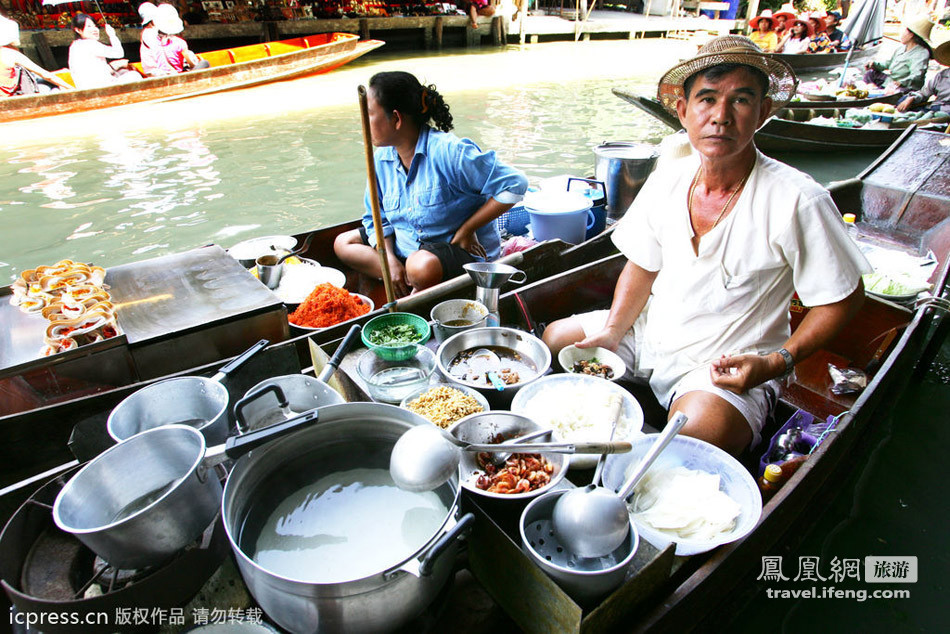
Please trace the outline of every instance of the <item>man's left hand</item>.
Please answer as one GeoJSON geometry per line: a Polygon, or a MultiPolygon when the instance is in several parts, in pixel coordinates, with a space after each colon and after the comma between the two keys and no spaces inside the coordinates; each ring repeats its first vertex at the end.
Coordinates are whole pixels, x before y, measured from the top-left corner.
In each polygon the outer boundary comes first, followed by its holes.
{"type": "Polygon", "coordinates": [[[460,247],[469,253],[478,257],[487,258],[487,254],[484,248],[478,240],[474,232],[469,232],[459,229],[452,238],[451,243],[460,247]]]}
{"type": "Polygon", "coordinates": [[[782,374],[784,370],[784,360],[781,369],[777,368],[773,358],[774,354],[766,355],[744,354],[735,356],[723,356],[711,364],[710,371],[712,382],[715,386],[740,394],[747,392],[748,390],[782,374]]]}

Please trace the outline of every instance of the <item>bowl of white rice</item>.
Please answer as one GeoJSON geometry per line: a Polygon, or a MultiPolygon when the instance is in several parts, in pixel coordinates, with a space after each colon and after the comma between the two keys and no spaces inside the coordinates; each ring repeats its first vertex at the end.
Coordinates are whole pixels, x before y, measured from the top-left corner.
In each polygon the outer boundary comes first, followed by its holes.
{"type": "MultiPolygon", "coordinates": [[[[543,377],[521,389],[512,400],[511,411],[528,417],[541,425],[553,427],[555,440],[573,442],[605,442],[609,440],[618,405],[621,412],[613,441],[629,441],[642,435],[644,418],[642,408],[634,396],[615,383],[597,377],[580,374],[556,374],[543,377]]],[[[578,454],[571,457],[571,468],[593,468],[599,456],[590,454],[578,454]]]]}

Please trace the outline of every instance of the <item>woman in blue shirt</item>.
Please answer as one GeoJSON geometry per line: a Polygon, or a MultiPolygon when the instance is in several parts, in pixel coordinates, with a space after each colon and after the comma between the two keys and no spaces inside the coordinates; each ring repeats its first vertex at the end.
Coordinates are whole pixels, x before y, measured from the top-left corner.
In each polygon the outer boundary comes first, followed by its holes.
{"type": "MultiPolygon", "coordinates": [[[[462,264],[498,258],[500,249],[500,235],[494,220],[522,198],[527,189],[527,180],[523,173],[500,162],[493,151],[484,152],[470,139],[457,137],[449,132],[453,125],[448,106],[433,85],[423,86],[412,74],[396,71],[375,74],[369,82],[368,108],[372,141],[375,148],[375,162],[383,232],[386,242],[390,273],[397,296],[405,296],[412,289],[421,290],[463,273],[462,264]]],[[[339,235],[334,244],[335,253],[347,266],[380,279],[382,273],[375,247],[375,232],[367,189],[361,228],[339,235]]]]}

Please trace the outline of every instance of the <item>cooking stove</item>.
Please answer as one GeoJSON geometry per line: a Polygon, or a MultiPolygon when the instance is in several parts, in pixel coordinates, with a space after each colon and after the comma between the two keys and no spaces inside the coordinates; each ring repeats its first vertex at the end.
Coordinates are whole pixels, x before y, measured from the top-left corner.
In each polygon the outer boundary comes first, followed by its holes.
{"type": "Polygon", "coordinates": [[[52,519],[52,504],[61,489],[79,466],[41,487],[11,518],[0,537],[0,583],[17,611],[33,615],[102,613],[108,615],[108,624],[50,624],[47,617],[43,633],[84,632],[145,631],[157,629],[157,624],[117,628],[117,614],[138,609],[167,611],[184,604],[199,591],[208,579],[220,566],[231,550],[219,516],[194,543],[163,564],[139,570],[115,570],[74,537],[58,528],[52,519]]]}

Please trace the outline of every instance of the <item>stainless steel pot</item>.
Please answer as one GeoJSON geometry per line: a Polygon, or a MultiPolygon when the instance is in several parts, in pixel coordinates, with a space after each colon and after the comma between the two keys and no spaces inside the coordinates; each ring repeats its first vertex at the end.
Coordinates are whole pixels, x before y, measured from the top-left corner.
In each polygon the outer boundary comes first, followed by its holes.
{"type": "Polygon", "coordinates": [[[430,318],[432,322],[432,329],[439,343],[450,337],[463,331],[484,326],[489,316],[488,308],[480,302],[463,299],[450,299],[436,305],[430,312],[430,318]],[[449,325],[454,321],[463,321],[468,323],[461,325],[449,325]]]}
{"type": "Polygon", "coordinates": [[[319,375],[315,378],[300,374],[284,375],[262,381],[251,388],[234,406],[234,416],[238,430],[242,432],[261,428],[284,420],[290,415],[329,405],[338,404],[345,402],[344,396],[326,384],[345,356],[359,338],[361,325],[353,325],[319,375]]]}
{"type": "Polygon", "coordinates": [[[496,327],[469,330],[450,337],[439,346],[437,353],[438,369],[450,383],[461,384],[478,390],[487,398],[495,409],[508,404],[519,389],[543,376],[551,367],[551,354],[546,345],[538,338],[525,332],[512,328],[496,327]],[[451,363],[460,352],[473,348],[487,347],[497,346],[513,349],[533,362],[537,369],[537,375],[529,379],[510,385],[506,385],[502,391],[458,379],[453,376],[449,370],[451,363]]]}
{"type": "Polygon", "coordinates": [[[237,458],[267,441],[310,424],[318,418],[315,410],[289,420],[283,424],[229,439],[227,443],[208,449],[202,434],[191,426],[167,425],[142,432],[110,448],[88,463],[62,488],[53,505],[53,520],[59,528],[74,535],[114,567],[135,569],[158,564],[190,545],[217,516],[222,490],[220,482],[212,467],[227,458],[237,458]]]}
{"type": "Polygon", "coordinates": [[[342,570],[334,583],[318,583],[288,578],[257,563],[242,540],[252,539],[242,531],[250,530],[255,518],[273,509],[293,490],[331,474],[356,468],[388,468],[390,451],[398,438],[414,425],[431,425],[426,419],[395,406],[373,403],[348,403],[319,409],[319,424],[269,445],[265,452],[254,452],[237,462],[226,484],[222,502],[222,516],[242,577],[257,603],[278,625],[292,632],[377,631],[396,629],[420,613],[436,595],[452,572],[458,537],[473,520],[471,514],[457,521],[459,490],[457,474],[436,491],[448,510],[440,526],[418,550],[403,560],[367,576],[351,578],[342,570]]]}
{"type": "Polygon", "coordinates": [[[594,148],[595,160],[595,178],[605,184],[607,196],[607,217],[612,220],[617,220],[623,216],[656,165],[659,153],[654,146],[642,143],[617,141],[605,143],[594,148]]]}
{"type": "Polygon", "coordinates": [[[268,340],[261,340],[222,368],[210,379],[202,377],[178,377],[156,382],[131,394],[114,408],[107,419],[107,428],[111,437],[119,442],[143,431],[166,425],[183,424],[196,428],[202,433],[209,445],[219,444],[227,440],[229,429],[228,411],[229,399],[228,391],[221,381],[268,345],[268,340]]]}

